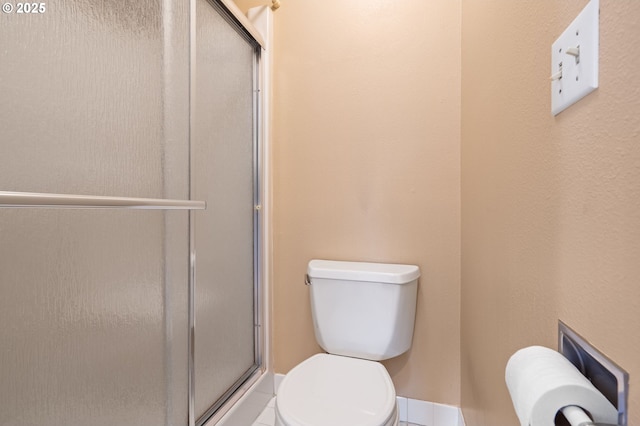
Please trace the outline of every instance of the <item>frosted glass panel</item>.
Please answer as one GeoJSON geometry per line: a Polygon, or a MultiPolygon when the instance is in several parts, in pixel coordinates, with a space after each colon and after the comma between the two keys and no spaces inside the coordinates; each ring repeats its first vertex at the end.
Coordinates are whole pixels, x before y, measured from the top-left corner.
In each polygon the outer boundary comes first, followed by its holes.
{"type": "Polygon", "coordinates": [[[196,213],[196,315],[195,356],[196,414],[199,418],[245,373],[255,366],[254,352],[253,223],[254,209],[253,186],[253,73],[254,48],[236,32],[206,0],[197,0],[195,124],[193,135],[193,183],[194,197],[208,200],[208,207],[206,211],[196,213]]]}
{"type": "Polygon", "coordinates": [[[38,192],[92,193],[102,195],[159,197],[163,195],[161,181],[163,121],[163,53],[162,10],[156,1],[63,1],[49,2],[45,13],[37,15],[0,14],[0,31],[3,47],[1,65],[3,102],[0,102],[0,118],[10,126],[2,126],[2,158],[13,158],[0,169],[0,180],[4,189],[38,192]]]}
{"type": "MultiPolygon", "coordinates": [[[[164,261],[163,226],[165,215],[173,215],[186,226],[186,212],[34,210],[0,210],[0,308],[2,349],[0,353],[0,425],[155,425],[168,424],[168,391],[184,373],[182,369],[173,370],[166,349],[167,315],[173,315],[165,299],[169,296],[180,299],[169,283],[165,286],[165,271],[169,265],[164,261]]],[[[178,267],[186,274],[186,265],[174,265],[178,267]]]]}
{"type": "MultiPolygon", "coordinates": [[[[187,416],[188,243],[188,218],[185,212],[2,209],[0,217],[0,425],[128,425],[185,425],[187,416]]],[[[189,193],[189,50],[188,3],[183,1],[119,0],[59,0],[46,3],[46,13],[29,15],[0,13],[0,186],[0,190],[185,199],[189,193]]]]}

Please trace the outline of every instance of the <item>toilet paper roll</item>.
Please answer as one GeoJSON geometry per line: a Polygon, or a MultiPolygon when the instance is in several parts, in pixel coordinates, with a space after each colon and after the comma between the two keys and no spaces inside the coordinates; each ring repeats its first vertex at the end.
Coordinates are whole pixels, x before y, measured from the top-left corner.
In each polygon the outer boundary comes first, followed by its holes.
{"type": "Polygon", "coordinates": [[[554,426],[554,419],[559,410],[567,406],[579,406],[589,413],[595,422],[611,424],[617,424],[618,416],[617,410],[590,382],[574,365],[558,352],[544,347],[532,346],[520,350],[511,356],[507,364],[505,378],[513,403],[514,408],[522,426],[554,426]]]}

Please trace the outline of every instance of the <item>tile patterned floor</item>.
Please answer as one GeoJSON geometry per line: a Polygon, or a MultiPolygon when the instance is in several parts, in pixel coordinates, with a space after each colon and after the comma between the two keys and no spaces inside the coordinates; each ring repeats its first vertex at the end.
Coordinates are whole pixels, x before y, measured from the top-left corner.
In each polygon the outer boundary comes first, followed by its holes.
{"type": "Polygon", "coordinates": [[[275,398],[272,398],[265,409],[260,415],[256,421],[254,422],[252,426],[275,426],[275,398]]]}

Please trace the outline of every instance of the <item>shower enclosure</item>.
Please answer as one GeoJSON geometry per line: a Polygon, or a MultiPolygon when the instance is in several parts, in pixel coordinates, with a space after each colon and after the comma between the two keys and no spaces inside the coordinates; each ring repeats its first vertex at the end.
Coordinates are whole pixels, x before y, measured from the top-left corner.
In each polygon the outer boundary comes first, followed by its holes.
{"type": "Polygon", "coordinates": [[[259,75],[260,45],[252,31],[246,30],[224,0],[58,0],[18,13],[18,3],[8,2],[0,16],[0,368],[0,425],[173,425],[204,424],[243,383],[262,373],[260,289],[259,75]]]}

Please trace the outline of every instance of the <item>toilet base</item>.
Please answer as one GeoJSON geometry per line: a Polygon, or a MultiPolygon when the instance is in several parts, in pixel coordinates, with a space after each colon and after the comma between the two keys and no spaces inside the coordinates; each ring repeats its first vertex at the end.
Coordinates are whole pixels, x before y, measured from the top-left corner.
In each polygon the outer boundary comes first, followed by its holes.
{"type": "MultiPolygon", "coordinates": [[[[396,406],[394,412],[390,420],[383,425],[379,426],[399,426],[399,412],[398,407],[396,402],[396,406]]],[[[286,426],[282,421],[278,413],[277,408],[275,411],[275,426],[286,426]]],[[[349,426],[347,425],[309,425],[312,426],[349,426]]],[[[276,400],[277,402],[277,395],[276,400]]]]}

